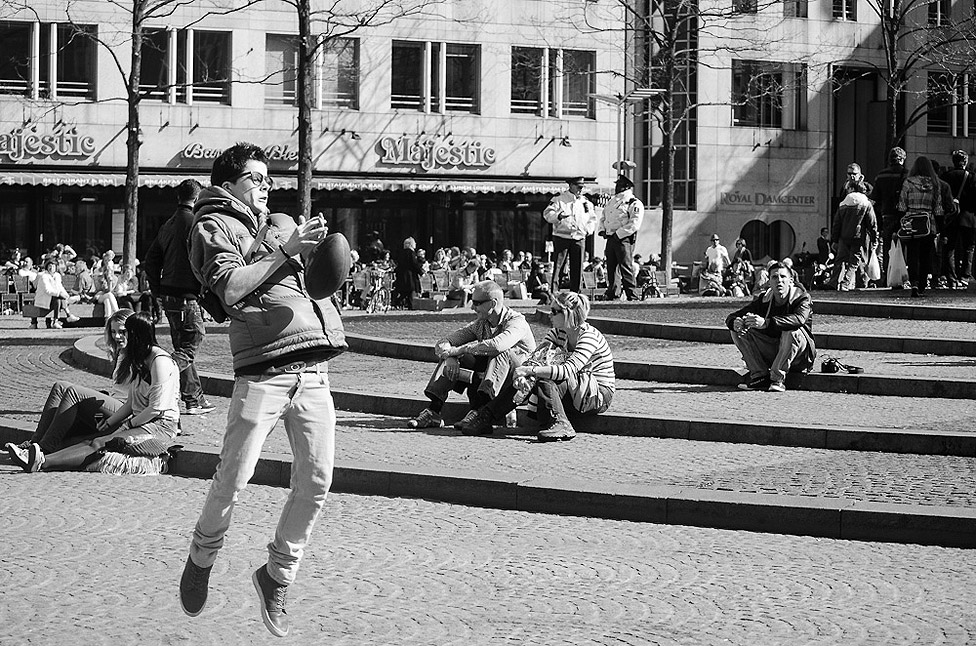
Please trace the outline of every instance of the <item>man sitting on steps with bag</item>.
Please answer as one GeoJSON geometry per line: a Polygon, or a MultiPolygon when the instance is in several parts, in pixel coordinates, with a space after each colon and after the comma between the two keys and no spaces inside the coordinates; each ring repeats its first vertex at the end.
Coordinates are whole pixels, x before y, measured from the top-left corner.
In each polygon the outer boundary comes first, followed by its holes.
{"type": "Polygon", "coordinates": [[[800,285],[794,283],[790,269],[781,263],[776,263],[769,268],[770,287],[745,306],[729,315],[725,323],[732,332],[732,338],[749,371],[748,379],[738,387],[744,390],[768,390],[772,392],[785,392],[786,373],[806,371],[812,367],[816,358],[816,351],[812,330],[812,300],[809,293],[800,285]]]}

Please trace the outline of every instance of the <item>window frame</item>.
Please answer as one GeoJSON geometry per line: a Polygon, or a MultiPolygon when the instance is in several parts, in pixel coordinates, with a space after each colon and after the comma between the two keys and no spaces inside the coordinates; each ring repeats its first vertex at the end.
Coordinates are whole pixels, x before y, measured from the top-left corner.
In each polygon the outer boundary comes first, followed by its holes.
{"type": "Polygon", "coordinates": [[[783,130],[806,130],[806,90],[807,84],[806,65],[802,64],[744,59],[733,59],[731,68],[732,106],[732,127],[773,128],[783,130]]]}
{"type": "Polygon", "coordinates": [[[391,62],[390,109],[443,114],[479,114],[481,110],[482,74],[482,45],[441,41],[420,41],[396,39],[391,42],[391,62]],[[455,82],[456,66],[452,61],[468,58],[475,72],[467,75],[472,83],[470,97],[451,89],[462,87],[455,82]],[[416,52],[412,57],[402,58],[405,52],[416,52]]]}

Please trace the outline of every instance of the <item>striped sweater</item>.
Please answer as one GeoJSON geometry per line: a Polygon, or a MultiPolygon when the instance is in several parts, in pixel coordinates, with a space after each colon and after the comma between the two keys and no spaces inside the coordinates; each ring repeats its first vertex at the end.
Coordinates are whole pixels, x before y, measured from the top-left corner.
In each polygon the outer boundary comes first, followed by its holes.
{"type": "MultiPolygon", "coordinates": [[[[554,367],[553,381],[565,381],[573,374],[579,382],[586,382],[582,377],[591,376],[595,379],[598,385],[608,387],[612,393],[615,389],[615,375],[611,350],[604,336],[596,329],[589,324],[584,322],[580,329],[579,337],[575,347],[563,363],[554,367]]],[[[542,343],[548,342],[561,348],[567,349],[567,332],[552,327],[542,343]]]]}

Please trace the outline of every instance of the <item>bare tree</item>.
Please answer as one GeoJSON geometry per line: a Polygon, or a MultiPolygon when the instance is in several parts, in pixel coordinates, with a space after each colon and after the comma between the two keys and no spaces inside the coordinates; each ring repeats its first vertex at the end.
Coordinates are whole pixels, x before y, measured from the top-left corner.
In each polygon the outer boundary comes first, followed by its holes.
{"type": "Polygon", "coordinates": [[[958,3],[953,7],[950,0],[868,0],[867,5],[879,21],[877,38],[869,40],[855,50],[849,64],[877,73],[887,89],[886,104],[886,150],[897,145],[903,145],[905,136],[912,126],[936,108],[972,104],[976,99],[971,92],[967,95],[960,91],[959,80],[976,68],[976,15],[972,7],[958,3]],[[933,83],[918,91],[911,81],[926,74],[932,74],[933,83]],[[906,98],[915,96],[914,107],[906,107],[906,98]],[[883,57],[878,59],[878,43],[883,57]]]}
{"type": "MultiPolygon", "coordinates": [[[[624,46],[625,69],[604,71],[620,77],[623,87],[619,97],[621,101],[635,93],[648,88],[656,91],[648,100],[645,114],[661,133],[661,148],[663,152],[661,206],[662,210],[661,267],[667,271],[673,263],[672,235],[675,201],[675,136],[697,108],[717,103],[700,101],[695,85],[699,68],[727,58],[730,53],[759,55],[770,50],[778,37],[774,27],[784,16],[776,0],[739,0],[729,3],[701,3],[697,0],[613,0],[608,4],[585,3],[567,8],[568,19],[584,33],[617,33],[615,40],[624,46]],[[754,19],[764,12],[763,20],[754,19]]],[[[742,104],[777,95],[781,87],[756,84],[721,105],[742,104]]]]}
{"type": "Polygon", "coordinates": [[[340,40],[361,32],[389,25],[408,18],[416,18],[432,13],[436,6],[447,4],[454,0],[330,0],[325,2],[309,0],[282,0],[295,9],[298,18],[297,95],[298,117],[298,213],[307,217],[312,213],[312,179],[314,166],[312,136],[312,110],[314,105],[316,62],[321,53],[335,46],[340,40]]]}
{"type": "MultiPolygon", "coordinates": [[[[64,6],[64,17],[71,30],[70,39],[90,39],[108,56],[124,83],[125,93],[122,97],[99,96],[98,101],[104,103],[125,100],[127,105],[126,138],[126,172],[124,192],[124,213],[123,265],[134,266],[138,233],[138,200],[140,149],[142,142],[140,107],[142,100],[152,92],[158,92],[160,88],[143,86],[141,76],[146,31],[153,25],[170,25],[175,17],[186,17],[180,27],[191,27],[208,17],[229,14],[249,8],[261,0],[246,0],[240,3],[229,0],[109,0],[100,6],[99,30],[90,29],[87,25],[92,21],[85,14],[91,10],[91,3],[71,0],[64,6]]],[[[37,20],[38,16],[28,0],[4,0],[2,6],[12,15],[27,14],[37,20]]],[[[78,102],[57,101],[55,105],[81,104],[78,102]]],[[[186,83],[192,83],[192,79],[186,79],[186,83]]]]}

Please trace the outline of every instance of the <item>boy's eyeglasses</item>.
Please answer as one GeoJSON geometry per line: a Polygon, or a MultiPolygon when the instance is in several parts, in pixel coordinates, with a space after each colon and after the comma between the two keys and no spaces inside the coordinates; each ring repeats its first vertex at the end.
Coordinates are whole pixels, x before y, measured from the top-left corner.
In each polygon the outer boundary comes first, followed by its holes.
{"type": "Polygon", "coordinates": [[[232,182],[236,182],[243,178],[247,178],[256,186],[260,187],[266,183],[269,189],[274,189],[274,179],[269,175],[263,175],[262,173],[255,171],[248,171],[239,174],[232,179],[232,182]]]}
{"type": "Polygon", "coordinates": [[[472,299],[472,301],[471,301],[475,306],[479,306],[492,300],[489,298],[487,299],[472,299]]]}

